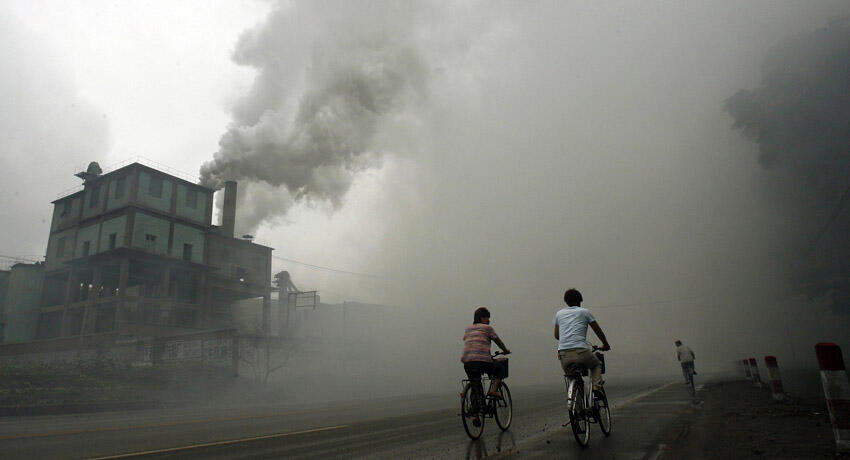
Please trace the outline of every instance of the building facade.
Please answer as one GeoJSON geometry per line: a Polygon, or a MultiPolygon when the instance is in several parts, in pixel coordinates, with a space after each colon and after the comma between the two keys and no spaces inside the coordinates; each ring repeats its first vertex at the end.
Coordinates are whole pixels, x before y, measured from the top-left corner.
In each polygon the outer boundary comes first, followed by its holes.
{"type": "Polygon", "coordinates": [[[83,189],[55,200],[44,267],[44,274],[38,311],[36,337],[42,339],[117,332],[123,335],[142,337],[175,335],[193,331],[233,327],[231,306],[237,301],[254,298],[262,299],[262,316],[267,324],[270,313],[271,248],[233,237],[236,208],[236,182],[227,182],[221,226],[212,225],[213,190],[139,163],[133,163],[105,174],[93,163],[85,173],[77,174],[84,180],[83,189]]]}

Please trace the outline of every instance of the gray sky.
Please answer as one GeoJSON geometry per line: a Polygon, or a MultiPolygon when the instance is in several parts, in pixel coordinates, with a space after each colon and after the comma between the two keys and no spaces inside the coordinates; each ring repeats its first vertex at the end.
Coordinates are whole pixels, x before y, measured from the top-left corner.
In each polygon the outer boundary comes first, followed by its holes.
{"type": "MultiPolygon", "coordinates": [[[[287,188],[245,181],[241,228],[253,230],[282,257],[378,277],[345,275],[274,260],[275,269],[289,269],[299,287],[319,289],[327,301],[355,300],[413,306],[445,316],[447,324],[467,321],[475,305],[492,305],[495,326],[512,327],[530,348],[548,345],[551,317],[566,286],[580,289],[615,343],[664,351],[676,336],[708,347],[721,329],[745,336],[741,323],[756,320],[783,302],[783,232],[770,232],[795,218],[771,204],[763,186],[769,172],[758,166],[756,145],[733,130],[723,102],[741,89],[756,87],[767,50],[784,39],[822,27],[833,18],[850,14],[850,5],[843,1],[657,2],[426,2],[398,10],[379,3],[298,4],[242,0],[230,2],[87,2],[9,1],[0,6],[0,140],[0,157],[5,175],[0,208],[7,217],[0,255],[44,254],[52,198],[79,181],[71,175],[92,159],[105,166],[138,155],[193,174],[218,151],[221,138],[232,129],[272,136],[288,149],[305,102],[333,86],[335,72],[358,73],[343,65],[360,42],[378,37],[376,66],[382,70],[409,50],[418,59],[416,79],[401,70],[402,88],[357,133],[364,150],[356,174],[341,170],[322,177],[339,181],[301,200],[287,188]]],[[[800,327],[809,332],[825,318],[800,327]]],[[[787,323],[764,329],[785,331],[787,323]]]]}

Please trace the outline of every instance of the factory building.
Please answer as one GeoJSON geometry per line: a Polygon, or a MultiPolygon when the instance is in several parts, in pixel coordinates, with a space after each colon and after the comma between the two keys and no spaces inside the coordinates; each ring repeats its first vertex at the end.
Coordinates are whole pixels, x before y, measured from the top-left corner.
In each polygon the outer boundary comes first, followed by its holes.
{"type": "Polygon", "coordinates": [[[226,182],[221,226],[212,224],[214,190],[136,162],[103,174],[95,162],[86,171],[76,174],[84,181],[81,189],[55,200],[39,298],[34,314],[36,340],[110,333],[133,337],[160,337],[234,327],[232,305],[245,299],[257,299],[261,305],[263,328],[268,331],[271,301],[271,248],[234,236],[237,186],[235,182],[226,182]]]}

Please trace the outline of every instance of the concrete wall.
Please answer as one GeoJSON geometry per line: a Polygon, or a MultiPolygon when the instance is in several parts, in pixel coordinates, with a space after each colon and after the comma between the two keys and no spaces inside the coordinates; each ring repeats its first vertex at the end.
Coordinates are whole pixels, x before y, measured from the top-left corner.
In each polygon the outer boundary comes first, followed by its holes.
{"type": "Polygon", "coordinates": [[[210,247],[208,263],[218,268],[220,275],[234,279],[240,271],[244,272],[244,279],[249,283],[261,285],[268,284],[271,277],[268,265],[271,249],[244,241],[210,235],[209,241],[210,247]]]}
{"type": "Polygon", "coordinates": [[[111,178],[108,185],[109,194],[108,192],[107,211],[116,209],[127,205],[130,201],[131,185],[134,175],[126,172],[125,174],[111,178]]]}
{"type": "Polygon", "coordinates": [[[116,333],[106,333],[83,337],[59,338],[26,343],[0,344],[0,363],[44,363],[71,362],[81,359],[90,359],[98,356],[119,362],[140,365],[180,365],[186,363],[195,363],[228,369],[235,373],[239,354],[239,340],[234,329],[209,331],[169,337],[138,339],[124,339],[116,333]]]}
{"type": "Polygon", "coordinates": [[[88,186],[87,186],[84,194],[82,218],[84,219],[96,216],[100,214],[104,208],[104,200],[106,200],[108,190],[107,185],[109,184],[100,181],[88,186]]]}
{"type": "Polygon", "coordinates": [[[168,220],[152,216],[141,212],[136,212],[132,238],[132,247],[145,249],[151,252],[159,254],[166,254],[168,251],[168,244],[170,224],[168,220]],[[156,236],[155,244],[151,245],[146,238],[148,234],[156,236]]]}
{"type": "Polygon", "coordinates": [[[77,230],[72,228],[50,236],[47,253],[46,262],[46,266],[47,270],[52,270],[63,266],[62,262],[69,260],[73,258],[74,248],[74,237],[77,230]],[[60,246],[59,241],[64,237],[63,250],[61,256],[59,253],[60,246]]]}
{"type": "Polygon", "coordinates": [[[74,258],[84,257],[83,249],[86,242],[89,242],[89,250],[88,255],[92,255],[97,253],[98,232],[99,228],[99,224],[93,224],[79,229],[76,240],[76,244],[74,252],[74,258]]]}
{"type": "Polygon", "coordinates": [[[80,210],[83,194],[66,198],[53,204],[54,208],[53,217],[51,225],[51,232],[73,225],[79,221],[80,210]],[[66,210],[66,203],[70,203],[70,207],[66,210]]]}
{"type": "Polygon", "coordinates": [[[124,246],[124,237],[126,230],[127,220],[126,216],[122,215],[105,221],[101,224],[102,228],[100,232],[101,237],[100,238],[99,252],[101,252],[109,250],[110,235],[114,233],[115,235],[115,248],[124,246]]]}
{"type": "Polygon", "coordinates": [[[184,244],[192,244],[192,253],[191,262],[202,263],[203,261],[205,234],[203,230],[185,225],[174,223],[173,242],[171,256],[182,260],[184,244]]]}
{"type": "Polygon", "coordinates": [[[172,202],[173,185],[170,178],[164,175],[158,174],[154,176],[151,172],[142,170],[139,174],[139,185],[137,198],[137,202],[157,210],[169,213],[171,210],[171,200],[172,202]],[[151,185],[155,177],[162,180],[161,194],[157,197],[153,192],[151,185]]]}
{"type": "Polygon", "coordinates": [[[39,305],[44,265],[16,264],[11,270],[5,305],[5,315],[4,342],[20,342],[35,340],[39,311],[39,305]]]}
{"type": "Polygon", "coordinates": [[[180,182],[177,186],[177,192],[176,211],[177,215],[184,218],[195,222],[202,223],[206,223],[207,198],[207,194],[204,190],[197,187],[190,187],[180,182]],[[197,199],[193,200],[189,199],[192,191],[197,199]]]}

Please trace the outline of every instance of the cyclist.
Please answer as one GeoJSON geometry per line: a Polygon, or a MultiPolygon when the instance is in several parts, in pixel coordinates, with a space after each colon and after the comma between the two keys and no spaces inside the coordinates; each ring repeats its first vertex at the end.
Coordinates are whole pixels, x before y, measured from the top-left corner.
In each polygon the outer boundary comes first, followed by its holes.
{"type": "Polygon", "coordinates": [[[591,313],[586,309],[581,307],[583,297],[578,290],[571,288],[564,293],[564,302],[568,305],[556,313],[554,319],[554,336],[558,343],[558,356],[562,367],[565,373],[569,364],[578,363],[587,367],[590,373],[594,391],[600,391],[603,385],[601,363],[594,355],[591,348],[586,339],[588,325],[592,328],[603,344],[601,350],[606,351],[611,348],[601,328],[591,313]]]}
{"type": "MultiPolygon", "coordinates": [[[[504,344],[490,324],[490,311],[485,307],[478,307],[474,313],[473,325],[466,327],[463,337],[464,346],[461,360],[469,380],[480,380],[483,373],[487,373],[492,379],[487,395],[498,399],[502,399],[498,391],[504,371],[503,367],[498,360],[493,360],[490,353],[491,341],[495,342],[506,354],[510,354],[510,350],[504,344]]],[[[474,426],[479,426],[480,421],[477,415],[473,421],[474,426]]]]}
{"type": "Polygon", "coordinates": [[[691,348],[683,344],[680,340],[676,340],[675,344],[677,348],[677,357],[680,363],[685,381],[686,385],[690,383],[690,377],[689,379],[688,369],[690,369],[693,375],[697,375],[694,366],[695,355],[691,348]]]}

